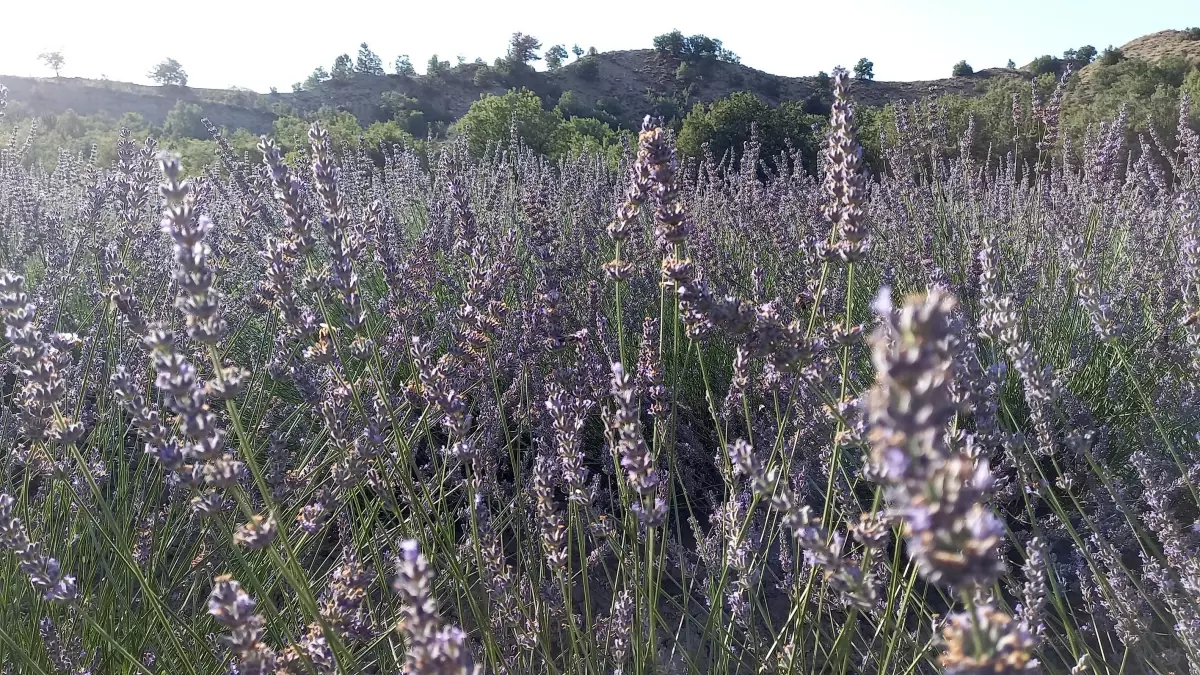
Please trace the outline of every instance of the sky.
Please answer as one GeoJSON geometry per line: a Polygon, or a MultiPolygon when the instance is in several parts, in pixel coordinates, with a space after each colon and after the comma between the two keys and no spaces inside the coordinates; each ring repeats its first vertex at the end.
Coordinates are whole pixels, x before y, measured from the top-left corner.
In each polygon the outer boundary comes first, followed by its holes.
{"type": "Polygon", "coordinates": [[[364,40],[381,57],[390,73],[397,54],[408,54],[419,72],[434,52],[443,60],[484,58],[489,63],[504,53],[510,34],[518,31],[538,37],[546,48],[557,43],[608,50],[648,48],[654,36],[677,29],[688,35],[699,33],[719,39],[749,66],[781,76],[803,76],[870,58],[878,80],[916,80],[948,77],[953,64],[965,58],[976,69],[1004,65],[1010,58],[1021,66],[1039,55],[1091,44],[1101,49],[1159,30],[1200,25],[1200,3],[1195,0],[856,0],[852,2],[764,0],[607,0],[599,3],[489,0],[292,3],[255,0],[150,1],[60,0],[51,4],[13,0],[0,13],[0,75],[48,76],[53,74],[36,59],[39,52],[61,51],[67,61],[62,75],[150,83],[147,74],[154,64],[170,56],[184,65],[191,87],[244,87],[265,93],[273,86],[285,92],[319,66],[329,68],[338,53],[354,55],[364,40]]]}

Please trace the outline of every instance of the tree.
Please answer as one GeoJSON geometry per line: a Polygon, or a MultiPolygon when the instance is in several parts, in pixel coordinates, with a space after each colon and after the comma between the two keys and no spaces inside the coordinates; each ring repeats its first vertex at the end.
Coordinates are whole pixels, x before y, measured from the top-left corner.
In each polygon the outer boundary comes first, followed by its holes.
{"type": "Polygon", "coordinates": [[[599,54],[598,50],[593,46],[588,48],[587,53],[588,56],[595,56],[599,54]]]}
{"type": "Polygon", "coordinates": [[[670,32],[657,36],[653,40],[653,46],[656,51],[665,56],[676,58],[683,58],[687,43],[687,41],[682,33],[677,29],[670,32]]]}
{"type": "Polygon", "coordinates": [[[170,137],[202,139],[208,137],[208,133],[203,121],[203,112],[199,105],[179,100],[167,114],[163,126],[163,132],[170,137]]]}
{"type": "Polygon", "coordinates": [[[557,106],[556,106],[564,118],[569,119],[581,115],[586,112],[585,108],[578,100],[573,91],[567,90],[560,95],[557,106]]]}
{"type": "Polygon", "coordinates": [[[832,77],[825,71],[819,71],[815,79],[818,91],[821,95],[831,92],[832,86],[832,77]]]}
{"type": "Polygon", "coordinates": [[[416,75],[416,71],[409,57],[406,53],[397,57],[394,66],[396,74],[398,75],[411,77],[416,75]]]}
{"type": "Polygon", "coordinates": [[[38,55],[38,59],[43,62],[46,66],[54,71],[56,79],[60,74],[65,62],[65,59],[61,51],[54,51],[52,52],[44,52],[38,55]]]}
{"type": "Polygon", "coordinates": [[[533,36],[518,32],[513,34],[510,40],[509,47],[506,57],[507,61],[512,64],[527,64],[531,61],[539,60],[540,58],[536,53],[542,46],[541,42],[533,36]]]}
{"type": "Polygon", "coordinates": [[[853,69],[855,78],[861,80],[874,80],[873,63],[865,57],[860,59],[853,69]]]}
{"type": "Polygon", "coordinates": [[[547,66],[550,70],[556,70],[562,66],[564,60],[568,59],[568,53],[563,45],[554,45],[545,52],[545,59],[547,66]]]}
{"type": "Polygon", "coordinates": [[[83,136],[87,133],[87,128],[82,118],[72,109],[67,109],[63,114],[58,117],[54,128],[60,133],[67,138],[78,138],[83,136]]]}
{"type": "Polygon", "coordinates": [[[1110,45],[1099,55],[1099,62],[1105,66],[1114,66],[1124,59],[1123,51],[1119,48],[1110,45]]]}
{"type": "Polygon", "coordinates": [[[382,60],[379,56],[369,49],[368,44],[364,42],[360,46],[356,61],[354,67],[355,72],[373,75],[384,75],[385,73],[382,60]]]}
{"type": "Polygon", "coordinates": [[[306,79],[303,84],[302,89],[312,90],[322,83],[330,79],[330,75],[328,71],[322,67],[318,66],[306,79]]]}
{"type": "Polygon", "coordinates": [[[450,65],[449,61],[440,61],[437,54],[433,54],[427,63],[426,76],[437,77],[441,75],[449,69],[450,65]]]}
{"type": "Polygon", "coordinates": [[[174,86],[185,87],[189,78],[179,62],[172,58],[168,58],[155,66],[153,70],[148,73],[148,77],[162,86],[174,86]]]}
{"type": "Polygon", "coordinates": [[[1006,64],[1006,68],[1011,70],[1015,70],[1017,66],[1016,65],[1015,61],[1011,59],[1009,59],[1006,64]]]}
{"type": "Polygon", "coordinates": [[[585,52],[577,43],[572,47],[571,51],[577,59],[583,56],[585,52]]]}
{"type": "Polygon", "coordinates": [[[1055,74],[1062,68],[1062,60],[1056,57],[1049,55],[1043,55],[1034,59],[1030,64],[1029,69],[1033,75],[1038,76],[1049,73],[1055,74]]]}
{"type": "Polygon", "coordinates": [[[562,118],[557,112],[543,110],[539,96],[526,89],[512,90],[501,96],[486,96],[472,103],[468,111],[456,125],[459,131],[466,139],[469,151],[476,156],[482,156],[493,146],[507,147],[510,139],[510,128],[515,125],[518,134],[524,144],[537,153],[550,155],[560,151],[562,138],[559,131],[562,118]]]}
{"type": "Polygon", "coordinates": [[[808,158],[816,159],[817,133],[813,127],[820,128],[821,117],[805,113],[800,102],[788,102],[777,108],[771,108],[766,102],[749,92],[737,92],[726,98],[716,100],[707,107],[698,103],[684,119],[677,143],[680,152],[686,156],[696,157],[701,155],[706,144],[718,161],[730,152],[736,158],[753,135],[752,129],[756,129],[761,159],[773,158],[786,149],[789,141],[808,158]]]}
{"type": "Polygon", "coordinates": [[[354,71],[351,59],[348,54],[342,54],[336,58],[330,71],[331,79],[337,81],[342,81],[350,79],[354,71]]]}
{"type": "Polygon", "coordinates": [[[1091,63],[1097,56],[1097,51],[1095,47],[1091,45],[1085,45],[1077,50],[1077,58],[1087,63],[1091,63]]]}
{"type": "Polygon", "coordinates": [[[973,69],[964,59],[954,64],[952,71],[952,77],[963,77],[971,75],[974,73],[973,69]]]}

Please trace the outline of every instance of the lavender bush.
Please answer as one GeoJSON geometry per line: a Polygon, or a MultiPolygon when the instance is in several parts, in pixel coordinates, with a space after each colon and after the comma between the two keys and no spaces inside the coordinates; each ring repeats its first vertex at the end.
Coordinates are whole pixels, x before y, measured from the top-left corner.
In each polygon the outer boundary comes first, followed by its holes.
{"type": "Polygon", "coordinates": [[[588,154],[556,166],[520,147],[476,161],[456,142],[426,158],[385,146],[381,166],[361,147],[338,147],[314,124],[307,158],[292,163],[265,137],[259,166],[223,152],[223,164],[188,182],[177,160],[123,134],[112,167],[64,154],[56,167],[25,169],[19,144],[0,149],[0,494],[0,660],[10,673],[1074,673],[1170,673],[1200,666],[1200,136],[1181,122],[1176,138],[1127,143],[1124,117],[1094,128],[1082,139],[1059,133],[1052,105],[1017,114],[1039,125],[1036,154],[978,159],[971,134],[948,139],[936,106],[903,108],[886,143],[886,174],[865,174],[845,72],[839,71],[820,176],[807,175],[798,156],[761,157],[752,141],[739,164],[678,162],[671,132],[649,119],[619,170],[588,154]]]}

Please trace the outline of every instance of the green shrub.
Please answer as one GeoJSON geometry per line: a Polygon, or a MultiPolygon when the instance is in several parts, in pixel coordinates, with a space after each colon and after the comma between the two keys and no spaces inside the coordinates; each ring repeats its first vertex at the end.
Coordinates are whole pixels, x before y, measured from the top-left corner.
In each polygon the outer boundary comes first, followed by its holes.
{"type": "Polygon", "coordinates": [[[1062,69],[1062,60],[1051,55],[1043,55],[1034,59],[1029,68],[1030,72],[1035,76],[1046,74],[1056,74],[1062,69]]]}
{"type": "Polygon", "coordinates": [[[1125,58],[1123,52],[1120,48],[1113,47],[1111,45],[1104,49],[1099,58],[1099,63],[1104,66],[1114,66],[1125,58]]]}
{"type": "Polygon", "coordinates": [[[973,69],[965,60],[961,60],[954,65],[952,69],[952,77],[963,77],[971,75],[975,72],[973,69]]]}
{"type": "Polygon", "coordinates": [[[577,74],[583,79],[587,81],[595,81],[599,75],[599,66],[597,60],[590,56],[578,61],[576,67],[577,74]]]}
{"type": "Polygon", "coordinates": [[[735,158],[741,155],[744,144],[750,140],[752,126],[756,126],[761,149],[760,158],[773,158],[787,147],[788,141],[805,152],[810,168],[815,167],[815,151],[817,139],[812,125],[820,125],[822,119],[806,112],[802,103],[790,101],[773,108],[760,98],[749,92],[737,92],[726,98],[719,99],[708,106],[696,104],[684,119],[678,138],[678,150],[686,156],[699,157],[705,144],[718,160],[730,152],[735,158]]]}
{"type": "Polygon", "coordinates": [[[472,103],[468,111],[456,125],[457,132],[465,137],[470,151],[474,156],[482,156],[491,147],[507,147],[510,141],[510,129],[514,123],[522,141],[535,152],[551,155],[561,151],[560,123],[564,120],[558,112],[545,110],[539,97],[528,89],[511,90],[503,95],[487,95],[472,103]]]}

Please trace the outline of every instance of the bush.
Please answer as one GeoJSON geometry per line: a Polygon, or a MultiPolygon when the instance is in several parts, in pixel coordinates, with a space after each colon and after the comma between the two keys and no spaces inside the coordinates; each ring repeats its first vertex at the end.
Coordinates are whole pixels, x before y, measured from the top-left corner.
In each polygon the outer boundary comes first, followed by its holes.
{"type": "Polygon", "coordinates": [[[1183,30],[1185,38],[1192,40],[1200,40],[1200,27],[1190,27],[1183,30]]]}
{"type": "Polygon", "coordinates": [[[952,69],[952,77],[963,77],[971,75],[975,72],[973,69],[964,59],[954,65],[952,69]]]}
{"type": "Polygon", "coordinates": [[[828,98],[820,93],[814,92],[804,99],[802,106],[803,113],[823,117],[827,117],[831,111],[831,104],[828,98]]]}
{"type": "Polygon", "coordinates": [[[450,70],[450,61],[440,60],[437,54],[433,54],[427,62],[426,75],[432,78],[439,78],[444,74],[450,70]]]}
{"type": "Polygon", "coordinates": [[[563,117],[557,112],[544,110],[540,98],[528,89],[510,91],[502,95],[487,95],[472,103],[468,111],[456,124],[457,131],[466,138],[469,151],[476,156],[481,156],[491,147],[508,148],[511,125],[515,123],[522,141],[535,152],[550,155],[561,152],[562,139],[559,128],[563,117]]]}
{"type": "Polygon", "coordinates": [[[179,100],[171,110],[167,113],[163,126],[164,133],[172,137],[201,139],[208,138],[209,134],[202,121],[204,114],[199,105],[179,100]]]}
{"type": "Polygon", "coordinates": [[[580,77],[586,81],[595,81],[599,75],[599,64],[595,57],[586,57],[576,62],[575,71],[580,77]]]}
{"type": "Polygon", "coordinates": [[[719,99],[708,106],[696,104],[684,119],[678,138],[678,148],[686,156],[699,157],[706,145],[718,160],[730,152],[735,158],[741,155],[744,144],[750,140],[752,126],[756,126],[761,147],[760,156],[765,159],[774,157],[786,148],[788,140],[795,146],[812,152],[806,157],[810,168],[815,167],[815,147],[818,142],[812,125],[821,123],[821,119],[805,112],[803,105],[796,102],[787,102],[774,109],[756,95],[748,92],[737,92],[726,98],[719,99]]]}
{"type": "Polygon", "coordinates": [[[490,88],[496,84],[498,74],[492,69],[485,65],[476,68],[472,80],[474,85],[483,88],[490,88]]]}
{"type": "Polygon", "coordinates": [[[820,71],[815,78],[815,84],[818,91],[823,95],[829,94],[832,90],[832,78],[826,71],[820,71]]]}
{"type": "Polygon", "coordinates": [[[1051,55],[1043,55],[1034,59],[1029,67],[1029,71],[1035,76],[1047,74],[1058,74],[1062,67],[1062,60],[1051,55]]]}
{"type": "Polygon", "coordinates": [[[1114,66],[1124,59],[1123,51],[1119,48],[1114,47],[1110,45],[1103,50],[1098,60],[1101,65],[1108,66],[1114,66]]]}

